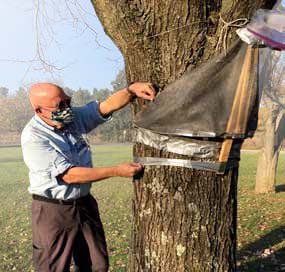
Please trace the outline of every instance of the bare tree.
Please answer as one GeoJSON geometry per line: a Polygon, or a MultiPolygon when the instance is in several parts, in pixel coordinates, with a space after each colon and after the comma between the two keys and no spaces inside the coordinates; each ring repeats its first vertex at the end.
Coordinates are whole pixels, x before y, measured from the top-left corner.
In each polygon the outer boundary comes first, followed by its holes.
{"type": "Polygon", "coordinates": [[[264,53],[264,64],[261,79],[261,88],[263,92],[262,106],[261,109],[264,115],[263,132],[261,136],[263,144],[258,162],[255,189],[256,193],[264,193],[275,192],[276,176],[279,156],[284,138],[285,138],[285,117],[284,113],[285,107],[285,89],[284,85],[285,75],[284,77],[285,69],[285,56],[279,51],[275,51],[268,49],[264,53]]]}
{"type": "Polygon", "coordinates": [[[34,21],[35,45],[35,50],[32,57],[29,57],[22,59],[11,57],[0,57],[0,62],[9,63],[18,63],[26,65],[26,69],[22,77],[22,83],[27,89],[31,83],[26,83],[26,76],[32,71],[42,71],[54,82],[60,81],[61,72],[73,64],[76,61],[72,59],[67,63],[63,63],[49,54],[51,46],[61,50],[61,45],[58,32],[58,27],[67,27],[72,29],[78,38],[80,38],[87,32],[91,33],[92,41],[94,45],[108,50],[110,50],[99,42],[97,33],[93,24],[95,18],[96,18],[95,14],[87,11],[83,5],[77,0],[60,0],[56,1],[52,0],[46,1],[32,0],[33,7],[32,9],[34,21]]]}
{"type": "MultiPolygon", "coordinates": [[[[230,171],[223,176],[219,176],[209,172],[172,167],[148,167],[140,180],[134,183],[133,218],[133,227],[132,244],[129,259],[129,271],[234,271],[236,267],[235,262],[236,238],[236,195],[238,168],[230,171]]],[[[274,1],[267,0],[237,1],[232,0],[204,1],[183,0],[179,1],[166,0],[156,1],[137,0],[127,1],[103,0],[92,0],[95,9],[107,33],[119,48],[124,56],[128,81],[147,81],[156,84],[161,92],[167,84],[179,78],[185,71],[194,69],[202,63],[211,59],[215,55],[215,51],[218,41],[225,41],[229,47],[237,38],[231,23],[239,18],[250,18],[255,10],[262,6],[270,7],[274,1]],[[227,38],[220,38],[224,33],[227,38]]],[[[179,158],[179,155],[169,154],[141,144],[136,144],[134,148],[135,156],[142,157],[146,156],[179,158]]],[[[138,111],[143,106],[141,101],[134,104],[134,110],[138,111]]],[[[206,144],[201,140],[200,144],[206,144]]]]}

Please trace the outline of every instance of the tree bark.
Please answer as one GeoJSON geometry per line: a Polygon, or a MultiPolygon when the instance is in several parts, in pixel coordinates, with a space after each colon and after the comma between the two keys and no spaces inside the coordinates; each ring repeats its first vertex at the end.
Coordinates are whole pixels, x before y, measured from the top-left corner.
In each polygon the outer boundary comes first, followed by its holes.
{"type": "Polygon", "coordinates": [[[281,150],[282,144],[285,134],[284,127],[285,117],[283,112],[282,112],[272,104],[269,108],[266,109],[267,117],[265,124],[263,138],[263,146],[258,162],[256,178],[255,193],[264,193],[275,192],[276,178],[277,169],[279,156],[281,150]]]}
{"type": "MultiPolygon", "coordinates": [[[[134,182],[133,219],[133,230],[131,250],[129,258],[129,271],[166,271],[235,271],[236,231],[236,193],[238,169],[234,169],[221,176],[212,173],[175,167],[146,167],[143,177],[134,182]]],[[[101,0],[92,0],[96,12],[104,27],[105,31],[120,49],[124,57],[128,81],[145,81],[154,83],[162,92],[164,86],[176,80],[188,70],[194,69],[200,64],[209,60],[216,54],[215,50],[223,25],[220,14],[224,20],[229,22],[239,18],[250,17],[257,8],[265,5],[270,6],[274,2],[267,0],[238,1],[230,0],[207,0],[203,1],[193,0],[174,1],[170,0],[135,0],[131,1],[101,0]]],[[[180,158],[181,156],[160,151],[141,144],[135,144],[134,155],[138,157],[146,156],[180,158]]],[[[234,28],[229,28],[228,45],[237,39],[234,28]]],[[[138,111],[143,107],[144,101],[135,101],[134,106],[134,112],[138,111]]],[[[216,161],[218,157],[218,150],[211,160],[216,161]]],[[[205,144],[206,140],[200,143],[205,144]]],[[[240,147],[238,143],[238,152],[240,147]]]]}
{"type": "Polygon", "coordinates": [[[262,137],[263,143],[257,166],[255,190],[256,193],[265,193],[276,192],[276,177],[279,155],[285,135],[284,118],[284,108],[285,104],[283,92],[283,83],[285,67],[281,64],[279,62],[281,55],[280,51],[274,51],[267,49],[263,54],[263,68],[261,74],[260,88],[263,89],[263,107],[259,108],[265,113],[263,134],[262,137]]]}

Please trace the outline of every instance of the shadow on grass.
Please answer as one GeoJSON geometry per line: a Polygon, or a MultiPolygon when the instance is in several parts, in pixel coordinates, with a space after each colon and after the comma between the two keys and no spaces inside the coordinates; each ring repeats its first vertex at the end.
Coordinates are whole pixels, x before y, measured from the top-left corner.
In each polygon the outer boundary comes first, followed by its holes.
{"type": "Polygon", "coordinates": [[[285,225],[277,228],[273,230],[256,241],[246,246],[238,251],[238,258],[242,263],[238,270],[244,272],[264,272],[285,271],[285,249],[284,245],[285,239],[285,225]],[[282,243],[284,244],[276,249],[274,249],[278,244],[282,243]]]}
{"type": "Polygon", "coordinates": [[[285,184],[281,184],[283,185],[277,185],[276,187],[276,191],[277,193],[284,192],[285,192],[285,184]]]}

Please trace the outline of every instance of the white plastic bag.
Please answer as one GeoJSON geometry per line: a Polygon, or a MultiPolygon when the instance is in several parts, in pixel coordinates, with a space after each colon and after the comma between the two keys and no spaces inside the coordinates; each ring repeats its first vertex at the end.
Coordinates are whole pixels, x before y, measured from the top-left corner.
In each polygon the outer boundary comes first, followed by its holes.
{"type": "Polygon", "coordinates": [[[247,25],[248,32],[251,32],[254,36],[263,41],[268,45],[274,48],[279,48],[277,49],[285,50],[285,13],[280,10],[276,9],[270,10],[266,10],[260,9],[252,19],[250,24],[247,25]]]}
{"type": "Polygon", "coordinates": [[[253,47],[264,43],[253,34],[245,27],[243,28],[239,28],[241,29],[236,30],[237,35],[239,36],[242,41],[248,44],[253,47]]]}

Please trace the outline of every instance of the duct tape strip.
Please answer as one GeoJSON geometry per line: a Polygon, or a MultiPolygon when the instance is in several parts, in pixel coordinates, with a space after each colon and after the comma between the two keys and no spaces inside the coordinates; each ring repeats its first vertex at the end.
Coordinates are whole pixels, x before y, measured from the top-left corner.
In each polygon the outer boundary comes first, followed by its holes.
{"type": "MultiPolygon", "coordinates": [[[[140,163],[144,166],[174,166],[187,168],[215,172],[221,173],[222,172],[224,173],[227,167],[227,163],[211,162],[207,162],[195,161],[179,159],[157,158],[151,157],[135,157],[133,162],[140,163]]],[[[233,164],[230,165],[233,166],[233,164]]]]}
{"type": "Polygon", "coordinates": [[[136,127],[133,131],[134,131],[134,141],[140,143],[144,144],[157,149],[182,155],[193,156],[202,159],[211,159],[217,155],[221,147],[221,143],[217,142],[210,142],[206,143],[202,141],[192,139],[191,142],[184,138],[174,137],[170,137],[166,135],[162,135],[151,131],[146,129],[136,127]]]}

